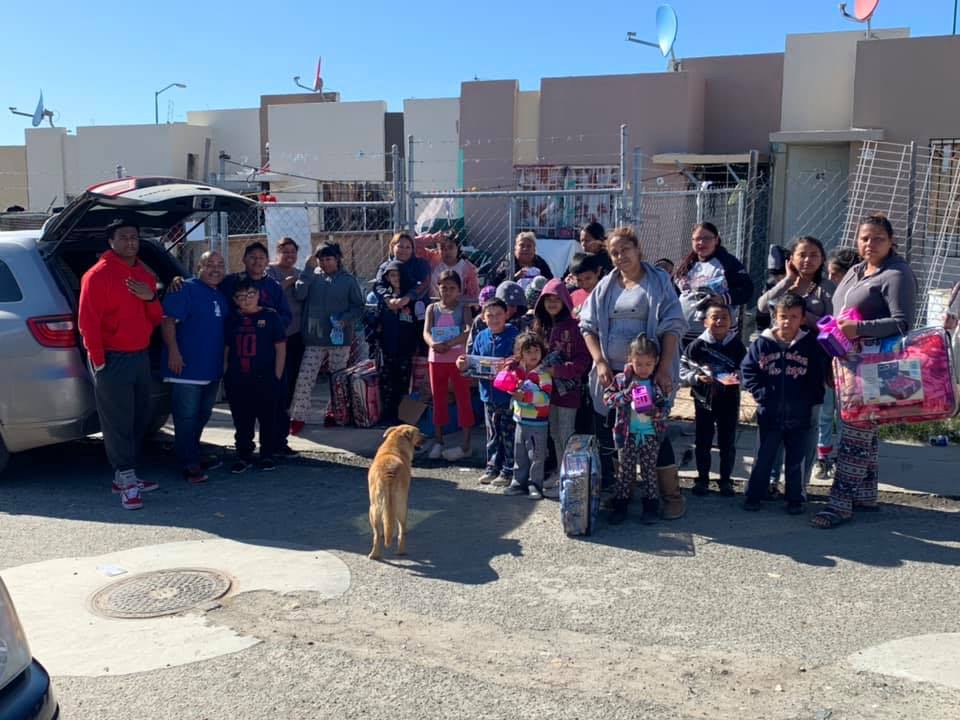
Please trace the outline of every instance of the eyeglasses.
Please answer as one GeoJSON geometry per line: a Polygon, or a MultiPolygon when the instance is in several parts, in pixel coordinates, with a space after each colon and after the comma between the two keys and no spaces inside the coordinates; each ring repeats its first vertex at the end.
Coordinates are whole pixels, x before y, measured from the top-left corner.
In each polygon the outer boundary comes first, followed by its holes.
{"type": "Polygon", "coordinates": [[[259,297],[259,292],[255,290],[251,290],[244,292],[238,292],[234,294],[234,299],[239,301],[240,300],[259,297]]]}

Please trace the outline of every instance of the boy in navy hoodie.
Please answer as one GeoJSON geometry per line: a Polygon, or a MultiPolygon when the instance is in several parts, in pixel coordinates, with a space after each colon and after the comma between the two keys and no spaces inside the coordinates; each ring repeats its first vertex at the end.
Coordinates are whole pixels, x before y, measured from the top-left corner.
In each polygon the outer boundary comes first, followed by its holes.
{"type": "Polygon", "coordinates": [[[695,406],[695,451],[698,476],[693,487],[693,494],[700,496],[708,494],[712,447],[715,428],[720,460],[719,492],[724,496],[731,496],[735,494],[731,477],[735,462],[735,437],[739,420],[740,398],[739,369],[747,351],[736,330],[731,328],[732,316],[728,306],[718,299],[707,303],[704,316],[705,331],[687,346],[681,358],[681,379],[691,387],[695,406]]]}
{"type": "Polygon", "coordinates": [[[812,407],[823,401],[826,364],[826,356],[817,342],[814,334],[803,329],[806,310],[804,298],[791,292],[779,297],[774,306],[773,327],[765,331],[753,342],[741,368],[743,384],[758,403],[759,447],[749,480],[744,508],[751,511],[759,510],[766,495],[771,468],[779,445],[783,443],[785,454],[786,510],[791,514],[803,513],[802,468],[806,439],[811,426],[812,407]]]}

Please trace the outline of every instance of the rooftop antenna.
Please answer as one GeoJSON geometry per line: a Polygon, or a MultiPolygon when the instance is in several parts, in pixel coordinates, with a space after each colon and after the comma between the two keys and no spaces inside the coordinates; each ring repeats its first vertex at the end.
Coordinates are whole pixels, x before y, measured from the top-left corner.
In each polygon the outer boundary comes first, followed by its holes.
{"type": "Polygon", "coordinates": [[[847,3],[840,3],[839,8],[841,13],[844,18],[853,22],[866,23],[866,38],[869,39],[873,37],[871,30],[871,19],[877,8],[880,0],[855,0],[854,5],[854,11],[851,15],[847,10],[847,3]]]}
{"type": "Polygon", "coordinates": [[[664,57],[670,56],[668,67],[671,71],[678,71],[681,67],[674,54],[674,45],[676,41],[678,30],[678,18],[672,7],[666,4],[658,7],[656,13],[657,42],[655,43],[638,39],[636,32],[627,32],[626,41],[641,44],[659,49],[664,57]]]}
{"type": "Polygon", "coordinates": [[[30,113],[19,111],[16,107],[10,106],[9,109],[12,114],[23,116],[31,118],[31,123],[32,127],[38,127],[42,122],[44,118],[48,119],[51,129],[53,126],[55,112],[45,108],[44,103],[42,89],[35,111],[30,113]]]}

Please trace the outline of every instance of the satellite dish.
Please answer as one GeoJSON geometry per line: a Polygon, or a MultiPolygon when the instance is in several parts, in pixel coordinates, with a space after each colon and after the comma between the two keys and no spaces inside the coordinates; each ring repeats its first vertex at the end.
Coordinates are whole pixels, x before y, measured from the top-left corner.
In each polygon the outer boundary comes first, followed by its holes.
{"type": "Polygon", "coordinates": [[[44,115],[44,111],[43,94],[41,89],[39,100],[32,118],[31,123],[33,127],[38,127],[42,122],[44,115]]]}
{"type": "Polygon", "coordinates": [[[854,16],[859,22],[864,22],[871,18],[879,3],[879,0],[855,0],[854,7],[854,16]]]}
{"type": "Polygon", "coordinates": [[[678,29],[678,19],[676,14],[672,7],[668,5],[662,5],[657,8],[656,15],[656,24],[658,45],[664,57],[668,56],[671,52],[677,37],[678,29]]]}

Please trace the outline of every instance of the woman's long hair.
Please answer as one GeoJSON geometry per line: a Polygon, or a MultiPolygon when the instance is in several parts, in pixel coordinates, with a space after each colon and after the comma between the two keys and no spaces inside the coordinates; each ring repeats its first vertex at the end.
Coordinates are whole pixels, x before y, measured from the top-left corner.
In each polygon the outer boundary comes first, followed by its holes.
{"type": "MultiPolygon", "coordinates": [[[[694,264],[699,261],[697,253],[693,250],[691,250],[675,271],[674,277],[679,280],[686,276],[690,271],[694,264]]],[[[717,237],[717,247],[713,255],[719,252],[722,246],[722,239],[716,226],[710,222],[701,222],[694,225],[691,230],[691,235],[700,229],[706,230],[717,237]]]]}
{"type": "Polygon", "coordinates": [[[822,244],[817,238],[808,235],[806,236],[801,236],[795,239],[788,249],[789,257],[792,257],[799,245],[806,243],[815,245],[818,249],[820,253],[822,261],[820,266],[814,275],[813,280],[815,285],[820,286],[822,282],[825,267],[827,263],[825,250],[822,244]]]}
{"type": "Polygon", "coordinates": [[[541,297],[536,304],[534,310],[534,321],[532,327],[533,331],[541,337],[545,342],[549,342],[549,336],[555,323],[572,317],[572,314],[560,296],[553,293],[548,293],[561,301],[562,307],[556,318],[550,315],[547,311],[543,299],[545,295],[541,294],[541,297]]]}

